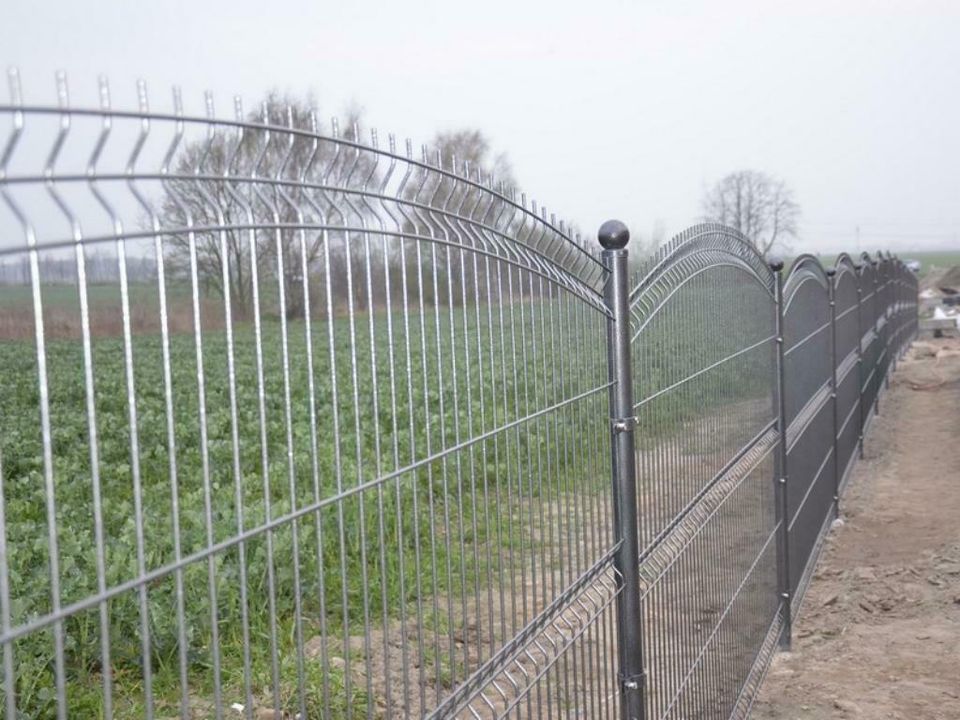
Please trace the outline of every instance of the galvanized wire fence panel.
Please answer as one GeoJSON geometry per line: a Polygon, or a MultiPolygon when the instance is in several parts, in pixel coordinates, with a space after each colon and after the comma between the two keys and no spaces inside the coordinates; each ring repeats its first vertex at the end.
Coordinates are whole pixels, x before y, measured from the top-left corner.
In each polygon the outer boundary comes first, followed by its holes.
{"type": "Polygon", "coordinates": [[[322,131],[316,118],[276,103],[221,119],[208,96],[205,116],[185,116],[178,95],[169,111],[150,111],[142,85],[135,111],[113,110],[105,82],[96,109],[74,108],[60,77],[58,107],[27,106],[12,75],[12,102],[0,109],[7,129],[0,171],[3,212],[2,263],[23,277],[6,295],[2,333],[0,521],[0,645],[3,649],[2,697],[8,717],[224,717],[419,717],[431,714],[500,717],[616,714],[610,464],[602,265],[552,216],[458,161],[360,137],[357,129],[322,131]]]}
{"type": "Polygon", "coordinates": [[[0,700],[6,717],[226,717],[743,718],[776,646],[789,640],[792,599],[802,591],[890,369],[916,330],[916,278],[893,256],[841,258],[828,273],[810,256],[797,260],[785,283],[737,231],[717,225],[695,225],[659,251],[627,286],[627,228],[614,223],[601,233],[604,254],[585,248],[566,224],[468,164],[337,123],[323,128],[314,113],[274,101],[222,118],[207,95],[201,115],[186,114],[176,92],[169,111],[151,110],[142,84],[133,110],[115,110],[102,80],[96,108],[73,106],[61,75],[54,106],[26,104],[13,72],[0,159],[0,628],[0,700]]]}

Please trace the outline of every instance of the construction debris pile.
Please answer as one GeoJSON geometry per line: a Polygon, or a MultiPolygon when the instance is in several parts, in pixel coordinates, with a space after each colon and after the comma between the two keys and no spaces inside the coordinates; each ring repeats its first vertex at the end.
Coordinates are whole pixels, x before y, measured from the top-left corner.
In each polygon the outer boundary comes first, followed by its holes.
{"type": "Polygon", "coordinates": [[[960,265],[945,269],[934,268],[921,279],[921,290],[919,295],[921,323],[921,331],[929,332],[935,337],[940,337],[946,334],[960,334],[960,265]]]}

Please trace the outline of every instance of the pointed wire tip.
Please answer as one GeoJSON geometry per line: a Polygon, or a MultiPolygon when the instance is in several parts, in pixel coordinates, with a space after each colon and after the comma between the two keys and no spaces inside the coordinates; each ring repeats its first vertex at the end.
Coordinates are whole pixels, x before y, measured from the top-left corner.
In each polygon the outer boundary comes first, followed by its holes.
{"type": "Polygon", "coordinates": [[[62,69],[55,72],[55,79],[58,101],[61,107],[66,105],[69,101],[69,92],[66,72],[62,69]]]}
{"type": "Polygon", "coordinates": [[[98,78],[98,90],[101,109],[106,110],[110,108],[110,94],[109,81],[105,75],[101,74],[98,78]]]}
{"type": "Polygon", "coordinates": [[[138,102],[138,106],[141,112],[146,112],[149,108],[147,86],[143,78],[139,78],[136,83],[138,102]]]}
{"type": "Polygon", "coordinates": [[[8,77],[8,86],[11,99],[13,105],[18,105],[22,104],[22,89],[19,69],[15,66],[10,66],[7,71],[8,77]]]}

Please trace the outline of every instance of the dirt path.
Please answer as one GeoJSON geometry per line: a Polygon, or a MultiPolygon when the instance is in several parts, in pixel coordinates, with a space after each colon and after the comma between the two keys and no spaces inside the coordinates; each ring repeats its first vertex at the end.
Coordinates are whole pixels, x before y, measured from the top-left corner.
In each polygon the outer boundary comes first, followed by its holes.
{"type": "Polygon", "coordinates": [[[857,465],[842,504],[843,526],[833,529],[794,628],[793,652],[776,657],[753,712],[754,719],[893,718],[907,720],[960,718],[960,340],[938,340],[915,346],[894,375],[890,390],[881,397],[881,414],[872,424],[866,446],[866,460],[857,465]]]}

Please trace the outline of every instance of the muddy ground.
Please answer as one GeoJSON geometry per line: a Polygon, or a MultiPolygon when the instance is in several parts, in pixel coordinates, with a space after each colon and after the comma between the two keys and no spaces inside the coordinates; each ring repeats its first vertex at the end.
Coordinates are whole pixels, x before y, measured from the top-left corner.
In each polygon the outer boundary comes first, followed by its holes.
{"type": "Polygon", "coordinates": [[[933,340],[915,345],[893,376],[890,390],[881,397],[881,413],[871,426],[865,448],[865,460],[857,465],[842,502],[843,525],[833,529],[795,625],[793,651],[776,657],[751,716],[758,720],[843,718],[960,719],[960,340],[933,340]]]}

